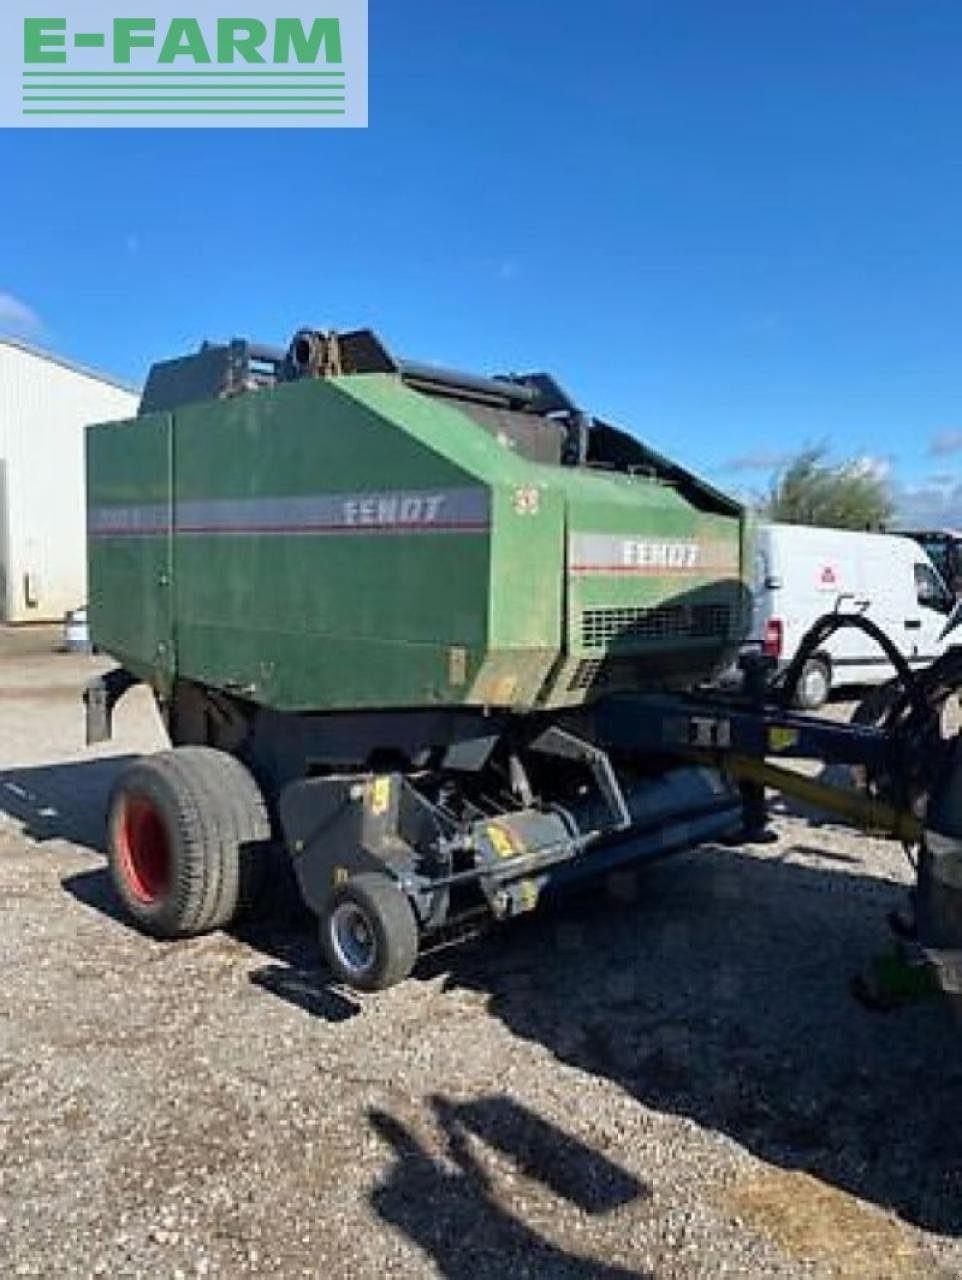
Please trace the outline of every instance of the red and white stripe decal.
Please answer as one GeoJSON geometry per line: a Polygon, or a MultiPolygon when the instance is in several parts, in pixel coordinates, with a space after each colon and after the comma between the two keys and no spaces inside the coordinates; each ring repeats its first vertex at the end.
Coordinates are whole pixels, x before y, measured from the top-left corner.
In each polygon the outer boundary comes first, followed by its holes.
{"type": "Polygon", "coordinates": [[[489,491],[479,488],[466,489],[305,495],[274,497],[211,499],[179,502],[172,508],[162,504],[94,507],[88,512],[88,533],[95,538],[115,537],[160,536],[172,532],[182,536],[245,535],[347,535],[485,532],[490,526],[489,491]]]}

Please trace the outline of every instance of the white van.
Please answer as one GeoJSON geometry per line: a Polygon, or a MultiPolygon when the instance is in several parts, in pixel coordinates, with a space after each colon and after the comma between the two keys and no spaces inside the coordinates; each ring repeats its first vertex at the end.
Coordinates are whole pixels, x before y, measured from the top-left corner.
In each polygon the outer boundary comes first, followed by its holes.
{"type": "MultiPolygon", "coordinates": [[[[781,668],[793,658],[804,635],[819,617],[834,612],[860,614],[878,625],[912,664],[926,665],[945,650],[943,634],[954,607],[953,597],[924,550],[909,537],[780,524],[758,526],[753,603],[753,622],[748,644],[777,660],[781,668]]],[[[822,705],[835,685],[881,683],[894,675],[892,664],[864,632],[846,627],[828,638],[823,649],[807,665],[798,692],[797,704],[810,710],[822,705]]]]}

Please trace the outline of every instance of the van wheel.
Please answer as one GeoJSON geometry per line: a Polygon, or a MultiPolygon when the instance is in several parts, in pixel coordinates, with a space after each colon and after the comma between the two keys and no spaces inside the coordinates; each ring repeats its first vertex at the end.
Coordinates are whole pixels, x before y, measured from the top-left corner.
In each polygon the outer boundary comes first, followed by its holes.
{"type": "Polygon", "coordinates": [[[798,708],[811,711],[821,708],[828,700],[831,690],[831,672],[827,662],[818,658],[812,658],[805,664],[795,692],[795,703],[798,708]]]}

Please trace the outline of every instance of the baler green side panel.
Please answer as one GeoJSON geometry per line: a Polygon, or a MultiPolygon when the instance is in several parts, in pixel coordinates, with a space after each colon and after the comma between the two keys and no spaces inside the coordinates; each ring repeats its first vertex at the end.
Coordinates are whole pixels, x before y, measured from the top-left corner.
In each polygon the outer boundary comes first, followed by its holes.
{"type": "Polygon", "coordinates": [[[567,659],[545,704],[570,706],[605,689],[670,685],[675,678],[682,686],[709,676],[735,652],[744,629],[746,588],[741,518],[699,511],[673,487],[642,476],[580,472],[568,476],[567,659]]]}
{"type": "Polygon", "coordinates": [[[107,424],[89,428],[86,437],[88,514],[89,619],[96,646],[116,657],[134,672],[153,681],[160,690],[168,687],[173,671],[170,511],[172,502],[171,479],[172,420],[169,415],[157,415],[148,421],[107,424]],[[132,511],[137,513],[132,536],[120,538],[112,536],[118,522],[130,521],[132,511]]]}
{"type": "Polygon", "coordinates": [[[547,469],[517,460],[520,469],[514,483],[493,488],[493,524],[490,587],[489,653],[468,699],[475,704],[526,707],[535,706],[560,652],[563,641],[565,529],[565,493],[545,475],[547,469]]]}
{"type": "Polygon", "coordinates": [[[339,384],[358,402],[403,424],[404,432],[482,481],[491,493],[491,531],[489,573],[485,588],[488,606],[486,656],[465,700],[472,704],[507,706],[523,709],[534,705],[563,645],[565,538],[565,472],[526,460],[479,427],[455,405],[414,392],[388,377],[352,377],[339,384]]]}
{"type": "MultiPolygon", "coordinates": [[[[226,533],[192,532],[188,514],[179,514],[175,547],[178,666],[184,677],[237,691],[281,710],[404,706],[460,702],[484,657],[490,530],[413,530],[288,528],[283,533],[250,526],[226,533]]],[[[321,494],[350,503],[353,495],[410,492],[487,495],[474,477],[350,397],[334,382],[312,381],[177,412],[175,427],[175,489],[179,513],[227,501],[284,503],[321,494]]]]}

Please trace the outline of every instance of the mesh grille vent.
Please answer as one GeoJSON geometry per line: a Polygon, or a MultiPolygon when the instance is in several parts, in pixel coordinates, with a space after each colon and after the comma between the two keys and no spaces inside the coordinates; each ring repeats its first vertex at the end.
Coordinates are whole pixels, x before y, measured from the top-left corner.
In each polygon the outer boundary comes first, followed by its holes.
{"type": "Polygon", "coordinates": [[[724,604],[674,605],[645,608],[636,607],[593,609],[582,611],[582,647],[603,649],[616,640],[647,640],[681,638],[711,638],[727,636],[731,632],[732,620],[731,606],[724,604]]]}

